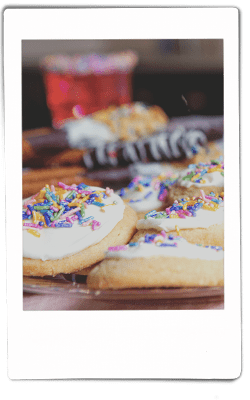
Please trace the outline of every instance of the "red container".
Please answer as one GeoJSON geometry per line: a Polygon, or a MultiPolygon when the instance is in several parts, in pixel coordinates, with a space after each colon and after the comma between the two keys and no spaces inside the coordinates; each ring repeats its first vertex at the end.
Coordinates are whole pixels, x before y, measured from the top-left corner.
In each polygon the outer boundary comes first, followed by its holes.
{"type": "Polygon", "coordinates": [[[44,79],[48,106],[51,112],[53,127],[59,128],[69,119],[77,119],[113,105],[118,106],[132,102],[132,68],[128,68],[128,72],[121,69],[110,68],[111,71],[83,73],[76,72],[75,70],[59,71],[48,68],[44,68],[44,79]]]}
{"type": "Polygon", "coordinates": [[[95,103],[99,110],[104,109],[111,105],[115,105],[118,106],[122,104],[128,103],[132,101],[132,93],[131,74],[127,73],[122,73],[118,72],[113,74],[101,75],[95,75],[96,95],[96,99],[95,103]]]}

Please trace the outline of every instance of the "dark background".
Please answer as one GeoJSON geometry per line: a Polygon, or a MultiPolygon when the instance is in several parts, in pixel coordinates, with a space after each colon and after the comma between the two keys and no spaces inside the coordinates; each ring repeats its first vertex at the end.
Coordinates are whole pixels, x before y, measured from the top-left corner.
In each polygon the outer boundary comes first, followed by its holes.
{"type": "Polygon", "coordinates": [[[22,68],[22,108],[23,130],[52,126],[50,112],[47,106],[45,90],[40,64],[41,59],[45,56],[51,54],[61,54],[70,55],[77,54],[106,53],[130,49],[136,51],[139,57],[139,62],[134,71],[132,89],[133,101],[142,101],[150,105],[160,105],[169,117],[194,114],[199,115],[223,115],[223,41],[219,39],[214,40],[204,39],[196,40],[133,40],[61,41],[23,41],[22,46],[23,63],[22,68]]]}

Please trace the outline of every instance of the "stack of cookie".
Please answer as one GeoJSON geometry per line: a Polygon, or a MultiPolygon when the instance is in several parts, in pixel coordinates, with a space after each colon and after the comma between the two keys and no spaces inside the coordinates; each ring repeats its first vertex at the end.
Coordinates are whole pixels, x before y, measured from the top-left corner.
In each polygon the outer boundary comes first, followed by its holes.
{"type": "Polygon", "coordinates": [[[221,160],[213,160],[209,163],[200,163],[196,165],[190,165],[188,171],[184,170],[169,188],[167,200],[171,205],[163,206],[161,211],[153,209],[145,214],[143,218],[138,221],[136,226],[137,232],[129,243],[122,246],[111,246],[104,260],[91,271],[87,279],[88,286],[93,289],[108,289],[158,287],[179,287],[224,286],[224,271],[223,267],[224,251],[224,164],[221,160]],[[188,181],[189,185],[182,185],[183,181],[188,181]]]}
{"type": "Polygon", "coordinates": [[[112,289],[148,287],[223,286],[224,228],[224,163],[220,159],[209,162],[190,165],[188,169],[178,174],[169,172],[156,176],[136,176],[126,188],[122,188],[116,193],[108,187],[102,188],[84,183],[67,184],[63,182],[52,184],[45,184],[43,188],[23,202],[23,270],[25,276],[55,276],[59,274],[74,274],[87,275],[87,286],[92,289],[112,289]]]}
{"type": "Polygon", "coordinates": [[[168,237],[163,230],[160,234],[148,235],[143,236],[139,242],[134,241],[125,246],[118,246],[109,248],[106,258],[100,265],[92,270],[88,276],[87,281],[89,288],[96,289],[147,288],[157,287],[216,286],[223,286],[223,252],[221,248],[216,248],[208,246],[206,248],[191,244],[179,236],[169,235],[168,237]]]}

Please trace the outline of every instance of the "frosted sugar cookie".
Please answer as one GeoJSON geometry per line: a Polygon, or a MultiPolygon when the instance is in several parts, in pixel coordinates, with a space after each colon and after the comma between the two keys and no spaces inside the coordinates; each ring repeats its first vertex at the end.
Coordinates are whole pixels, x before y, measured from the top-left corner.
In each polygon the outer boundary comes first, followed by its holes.
{"type": "Polygon", "coordinates": [[[83,183],[70,185],[59,182],[57,187],[47,185],[38,193],[23,202],[23,275],[41,276],[50,275],[54,276],[60,273],[69,274],[84,269],[103,259],[110,242],[116,241],[116,245],[127,243],[136,231],[137,216],[134,210],[127,206],[118,195],[114,194],[112,189],[87,186],[83,183]]]}
{"type": "Polygon", "coordinates": [[[127,245],[123,246],[110,247],[105,259],[91,271],[87,278],[87,284],[90,289],[96,289],[146,288],[159,287],[192,287],[215,286],[224,286],[224,280],[223,266],[224,252],[221,247],[196,245],[188,243],[185,239],[179,236],[168,235],[163,231],[159,234],[145,235],[136,242],[131,242],[127,245]]]}
{"type": "Polygon", "coordinates": [[[117,192],[124,201],[137,212],[138,218],[143,218],[145,214],[149,211],[153,209],[159,210],[163,210],[168,204],[168,197],[169,187],[173,185],[176,181],[178,177],[177,175],[171,172],[163,173],[157,176],[142,176],[138,175],[131,181],[127,187],[121,189],[117,192]]]}
{"type": "Polygon", "coordinates": [[[207,196],[202,189],[199,197],[186,197],[174,202],[171,207],[167,207],[165,211],[158,212],[154,210],[146,214],[144,218],[138,221],[137,226],[138,231],[133,239],[136,240],[148,233],[157,233],[157,231],[173,232],[180,231],[180,235],[191,243],[199,243],[205,245],[222,246],[224,249],[224,193],[211,193],[207,196]]]}
{"type": "Polygon", "coordinates": [[[224,191],[224,163],[219,160],[213,160],[209,163],[190,164],[188,168],[179,173],[179,177],[176,183],[169,191],[169,200],[172,204],[176,200],[185,197],[189,197],[198,196],[201,188],[207,194],[211,192],[215,192],[215,193],[224,191]]]}

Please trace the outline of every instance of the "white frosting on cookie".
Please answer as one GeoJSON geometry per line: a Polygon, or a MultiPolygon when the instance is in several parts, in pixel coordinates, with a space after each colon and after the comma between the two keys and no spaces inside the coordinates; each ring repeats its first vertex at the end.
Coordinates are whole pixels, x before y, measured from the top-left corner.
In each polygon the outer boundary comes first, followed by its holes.
{"type": "MultiPolygon", "coordinates": [[[[93,216],[95,220],[101,222],[100,229],[92,230],[91,226],[84,226],[80,225],[78,220],[75,220],[72,227],[66,228],[59,228],[51,227],[39,229],[40,237],[34,236],[25,229],[23,229],[23,257],[35,259],[40,259],[44,261],[49,260],[56,260],[76,253],[87,248],[92,245],[98,243],[111,232],[118,222],[122,220],[125,206],[122,200],[119,196],[113,194],[102,201],[106,204],[113,204],[114,200],[118,203],[116,204],[104,207],[105,212],[101,211],[100,207],[93,205],[89,205],[85,212],[84,218],[91,216],[93,216]]],[[[96,187],[90,187],[91,190],[106,190],[96,187]]],[[[24,220],[23,222],[30,222],[30,220],[24,220]]]]}
{"type": "Polygon", "coordinates": [[[199,209],[196,213],[196,217],[190,216],[186,216],[186,218],[166,218],[158,219],[151,217],[146,218],[148,219],[141,219],[137,222],[137,226],[136,226],[138,230],[143,229],[152,229],[163,230],[166,232],[175,231],[175,227],[176,225],[181,229],[207,228],[213,225],[220,224],[224,223],[224,203],[221,203],[220,207],[215,211],[211,211],[203,209],[199,209]]]}
{"type": "Polygon", "coordinates": [[[209,247],[207,248],[188,243],[184,238],[179,238],[181,239],[165,240],[164,243],[172,246],[159,246],[154,243],[146,243],[140,240],[138,246],[127,246],[127,250],[110,251],[106,254],[106,258],[124,258],[128,259],[139,258],[146,258],[158,256],[168,257],[185,258],[191,259],[212,260],[210,261],[220,260],[224,258],[224,250],[216,250],[209,247]],[[172,245],[176,242],[176,248],[172,245]]]}
{"type": "Polygon", "coordinates": [[[144,187],[142,192],[129,190],[124,197],[124,199],[126,199],[133,200],[128,203],[136,212],[141,212],[145,211],[145,212],[152,209],[157,209],[162,206],[163,202],[158,199],[159,191],[155,191],[152,187],[144,187]],[[148,199],[144,197],[148,195],[148,199]],[[149,195],[150,191],[152,193],[149,195]]]}
{"type": "MultiPolygon", "coordinates": [[[[177,174],[168,173],[157,176],[137,176],[134,180],[138,179],[136,180],[133,186],[133,181],[130,183],[131,187],[128,186],[127,188],[123,189],[124,193],[121,197],[128,202],[129,206],[137,212],[146,212],[153,209],[159,209],[165,202],[168,194],[168,190],[169,189],[165,188],[162,194],[160,199],[158,198],[160,193],[160,184],[166,182],[170,187],[177,179],[177,174]],[[145,184],[146,180],[148,185],[147,187],[145,184]],[[138,184],[140,188],[138,191],[138,184]]],[[[116,193],[119,194],[120,190],[116,193]]]]}
{"type": "Polygon", "coordinates": [[[221,172],[217,171],[209,173],[203,174],[202,179],[206,182],[204,183],[199,183],[193,182],[190,180],[183,180],[183,176],[184,178],[188,173],[192,171],[192,169],[187,168],[189,169],[186,169],[180,173],[180,176],[177,182],[177,185],[187,188],[189,188],[192,186],[199,188],[205,187],[209,186],[224,187],[224,176],[221,175],[221,172]]]}

